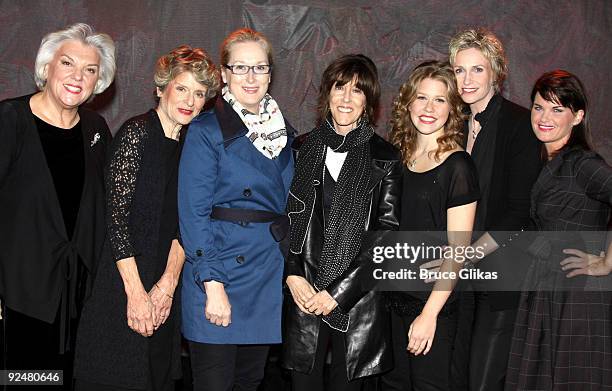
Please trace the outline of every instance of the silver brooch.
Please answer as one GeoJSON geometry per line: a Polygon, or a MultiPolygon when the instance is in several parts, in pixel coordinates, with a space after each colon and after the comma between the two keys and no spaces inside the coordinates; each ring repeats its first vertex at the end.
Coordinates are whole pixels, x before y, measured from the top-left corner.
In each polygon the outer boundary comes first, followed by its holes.
{"type": "Polygon", "coordinates": [[[95,133],[95,134],[90,144],[90,147],[93,147],[100,139],[100,133],[95,133]]]}

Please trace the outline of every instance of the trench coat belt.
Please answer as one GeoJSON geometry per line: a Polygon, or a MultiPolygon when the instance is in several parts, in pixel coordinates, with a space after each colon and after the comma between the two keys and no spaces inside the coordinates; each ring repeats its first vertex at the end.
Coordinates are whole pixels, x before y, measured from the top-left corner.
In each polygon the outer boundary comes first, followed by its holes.
{"type": "Polygon", "coordinates": [[[272,223],[269,229],[274,239],[278,242],[282,253],[286,257],[288,253],[288,234],[290,226],[288,218],[286,214],[280,214],[268,211],[251,209],[216,207],[212,207],[211,218],[217,220],[229,221],[239,223],[272,223]]]}
{"type": "Polygon", "coordinates": [[[280,214],[273,212],[261,210],[251,209],[217,207],[213,207],[210,217],[215,220],[232,221],[230,222],[243,223],[272,223],[270,227],[270,231],[275,240],[279,242],[283,240],[289,231],[289,220],[286,214],[280,214]]]}

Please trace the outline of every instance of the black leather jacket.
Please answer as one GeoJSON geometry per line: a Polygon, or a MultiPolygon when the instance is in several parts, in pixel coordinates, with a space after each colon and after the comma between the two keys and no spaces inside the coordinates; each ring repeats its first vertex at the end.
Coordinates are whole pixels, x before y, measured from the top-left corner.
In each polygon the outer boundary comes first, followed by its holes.
{"type": "MultiPolygon", "coordinates": [[[[343,310],[349,312],[350,322],[348,330],[345,334],[347,373],[349,380],[381,373],[392,368],[392,354],[388,313],[385,307],[380,292],[362,291],[359,275],[369,269],[371,259],[367,254],[367,249],[362,249],[362,255],[355,258],[347,270],[330,285],[327,290],[343,310]]],[[[397,230],[399,226],[401,183],[401,162],[399,152],[390,144],[376,134],[369,140],[372,163],[372,174],[375,185],[370,191],[370,208],[364,230],[397,230]]],[[[283,335],[283,367],[303,373],[310,373],[314,366],[319,331],[321,323],[320,317],[304,313],[295,304],[288,290],[286,290],[283,335]]],[[[322,189],[317,185],[315,204],[301,254],[289,254],[285,267],[285,275],[300,275],[312,284],[315,278],[321,251],[323,246],[323,214],[322,189]]],[[[301,135],[293,144],[294,149],[299,149],[307,135],[301,135]]]]}

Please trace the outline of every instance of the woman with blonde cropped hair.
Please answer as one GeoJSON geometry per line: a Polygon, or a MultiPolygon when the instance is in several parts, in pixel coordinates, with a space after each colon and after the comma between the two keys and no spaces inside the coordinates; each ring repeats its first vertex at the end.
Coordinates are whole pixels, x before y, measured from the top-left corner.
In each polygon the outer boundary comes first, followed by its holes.
{"type": "Polygon", "coordinates": [[[82,390],[174,390],[174,379],[180,377],[180,292],[177,288],[185,256],[178,238],[178,210],[177,201],[178,163],[182,148],[179,139],[193,118],[199,114],[207,100],[216,95],[220,83],[218,71],[204,50],[183,45],[158,58],[154,79],[158,104],[156,108],[126,121],[114,138],[106,168],[106,217],[107,235],[92,295],[84,307],[77,337],[75,364],[76,388],[82,390]]]}
{"type": "MultiPolygon", "coordinates": [[[[499,39],[491,32],[485,29],[469,29],[457,33],[449,43],[450,62],[456,77],[459,94],[471,111],[463,129],[463,145],[472,158],[477,169],[481,196],[476,213],[474,231],[481,231],[475,236],[476,242],[473,246],[485,246],[488,252],[501,248],[486,257],[482,266],[501,273],[515,266],[501,260],[521,259],[522,254],[512,254],[513,249],[502,248],[507,237],[500,235],[495,231],[520,231],[529,224],[530,190],[538,175],[540,168],[540,144],[531,131],[528,110],[505,99],[500,92],[507,74],[507,63],[504,49],[499,39]]],[[[515,292],[495,292],[495,286],[473,281],[475,310],[472,323],[468,305],[463,305],[459,321],[459,329],[454,361],[456,381],[460,383],[469,375],[470,390],[502,390],[519,295],[515,292]],[[469,338],[472,334],[471,351],[468,360],[469,338]]],[[[465,295],[463,300],[468,300],[469,295],[465,295]]]]}

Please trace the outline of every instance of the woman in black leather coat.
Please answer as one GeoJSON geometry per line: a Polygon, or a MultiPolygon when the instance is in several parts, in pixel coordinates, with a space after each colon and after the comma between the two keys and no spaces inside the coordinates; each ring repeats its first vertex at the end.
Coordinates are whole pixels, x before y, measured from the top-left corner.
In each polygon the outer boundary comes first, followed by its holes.
{"type": "Polygon", "coordinates": [[[365,272],[370,261],[367,256],[360,256],[363,232],[370,230],[397,230],[399,223],[399,200],[401,184],[401,164],[398,150],[375,134],[371,124],[379,102],[380,88],[375,64],[364,55],[345,55],[332,62],[323,74],[319,97],[319,124],[312,132],[297,139],[293,146],[299,150],[296,169],[287,208],[291,223],[290,250],[286,265],[286,281],[294,300],[288,300],[284,327],[284,366],[292,371],[293,390],[322,390],[325,359],[329,346],[332,356],[329,390],[360,390],[363,377],[382,373],[392,367],[388,316],[378,293],[362,289],[359,276],[365,272]]]}

